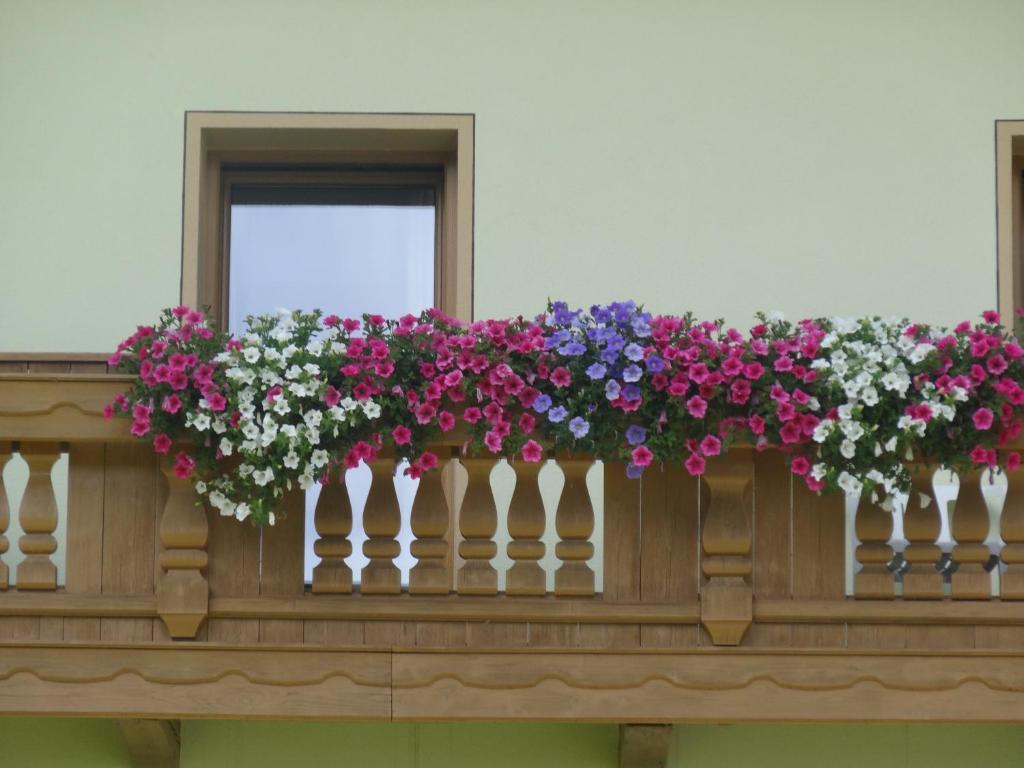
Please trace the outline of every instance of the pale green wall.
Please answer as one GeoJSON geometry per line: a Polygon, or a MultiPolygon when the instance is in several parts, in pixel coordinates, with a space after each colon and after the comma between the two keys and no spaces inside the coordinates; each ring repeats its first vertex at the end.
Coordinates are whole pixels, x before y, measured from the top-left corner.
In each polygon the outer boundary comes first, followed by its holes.
{"type": "Polygon", "coordinates": [[[645,2],[519,0],[515,2],[356,0],[177,0],[173,3],[83,0],[0,0],[0,350],[100,350],[178,298],[183,112],[188,109],[356,111],[452,111],[477,113],[476,300],[478,316],[536,311],[548,294],[578,302],[634,296],[663,311],[687,309],[745,324],[754,307],[780,308],[791,314],[880,312],[951,321],[995,304],[994,119],[1024,117],[1023,2],[937,0],[645,2]]]}
{"type": "MultiPolygon", "coordinates": [[[[185,721],[184,725],[181,768],[254,768],[304,765],[345,768],[457,768],[480,765],[489,768],[615,768],[617,764],[617,727],[610,725],[460,724],[394,724],[185,721]]],[[[797,725],[789,726],[675,726],[668,768],[812,768],[932,768],[939,765],[1015,768],[1024,763],[1024,728],[1013,726],[843,726],[797,725]]],[[[111,721],[53,719],[0,719],[0,766],[45,766],[49,768],[113,768],[129,765],[111,721]]]]}

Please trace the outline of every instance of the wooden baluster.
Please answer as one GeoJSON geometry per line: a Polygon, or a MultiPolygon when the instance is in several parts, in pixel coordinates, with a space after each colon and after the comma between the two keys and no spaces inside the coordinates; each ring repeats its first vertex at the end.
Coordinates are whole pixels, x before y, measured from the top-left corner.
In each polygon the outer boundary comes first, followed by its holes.
{"type": "Polygon", "coordinates": [[[497,511],[490,483],[490,475],[495,463],[494,459],[483,458],[463,459],[468,476],[466,489],[460,513],[459,525],[463,540],[459,545],[459,553],[464,562],[458,573],[458,593],[463,594],[493,595],[497,593],[497,572],[489,561],[496,555],[497,545],[493,540],[497,527],[497,511]]]}
{"type": "Polygon", "coordinates": [[[752,537],[751,533],[753,466],[752,448],[733,447],[727,455],[708,459],[702,491],[708,495],[708,503],[701,506],[706,510],[701,540],[703,549],[702,570],[708,580],[701,592],[701,621],[715,645],[738,645],[752,621],[752,590],[750,582],[752,537]]]}
{"type": "Polygon", "coordinates": [[[450,570],[447,563],[449,548],[447,541],[450,524],[449,506],[445,497],[442,467],[423,475],[420,480],[411,513],[411,526],[414,537],[410,551],[417,561],[410,571],[409,590],[411,594],[447,594],[451,587],[450,570]]]}
{"type": "Polygon", "coordinates": [[[399,594],[401,590],[401,572],[392,560],[400,554],[401,548],[396,538],[401,528],[400,508],[394,485],[394,461],[390,459],[380,459],[370,464],[372,480],[363,515],[364,530],[368,538],[363,545],[363,552],[370,562],[362,569],[361,592],[365,594],[399,594]]]}
{"type": "Polygon", "coordinates": [[[314,515],[314,524],[319,537],[314,544],[314,552],[321,560],[313,569],[312,592],[316,594],[347,594],[352,592],[353,579],[351,570],[344,560],[352,553],[352,545],[348,538],[351,532],[353,521],[351,504],[345,482],[345,469],[339,469],[337,477],[322,484],[314,515]]]}
{"type": "Polygon", "coordinates": [[[862,565],[861,570],[854,575],[854,597],[860,599],[893,599],[895,595],[895,576],[888,566],[895,554],[889,542],[893,534],[893,514],[876,504],[859,498],[855,521],[855,532],[859,543],[855,552],[855,559],[862,565]]]}
{"type": "Polygon", "coordinates": [[[58,520],[57,506],[52,482],[51,471],[60,454],[60,446],[56,443],[27,443],[21,443],[20,452],[29,469],[29,479],[19,509],[19,520],[23,533],[19,540],[19,548],[25,557],[16,569],[16,585],[19,590],[55,590],[57,585],[57,569],[51,558],[57,547],[57,539],[53,536],[58,520]]]}
{"type": "Polygon", "coordinates": [[[9,524],[10,517],[9,512],[9,505],[3,478],[3,471],[12,455],[12,446],[9,442],[5,443],[0,442],[0,592],[8,589],[10,583],[8,566],[4,561],[4,554],[9,550],[9,542],[6,534],[9,524]]]}
{"type": "Polygon", "coordinates": [[[1017,470],[1007,475],[1007,490],[1001,518],[1001,537],[1006,543],[1000,555],[1001,560],[1007,567],[1000,575],[1000,597],[1005,600],[1024,600],[1024,471],[1017,470]]]}
{"type": "Polygon", "coordinates": [[[157,610],[172,638],[195,638],[200,626],[208,614],[209,584],[204,574],[208,564],[209,525],[205,508],[199,504],[191,480],[178,478],[170,462],[161,462],[161,469],[167,483],[167,494],[159,529],[161,547],[159,562],[163,573],[156,586],[157,610]]]}
{"type": "Polygon", "coordinates": [[[956,542],[951,557],[957,566],[951,576],[951,595],[953,599],[989,599],[991,595],[991,577],[985,566],[990,557],[990,549],[983,543],[990,530],[989,514],[982,492],[982,482],[989,482],[989,469],[977,468],[960,474],[960,483],[957,498],[948,502],[952,533],[956,542]]]}
{"type": "Polygon", "coordinates": [[[507,553],[513,564],[507,572],[506,581],[506,593],[512,595],[544,595],[547,589],[545,572],[538,562],[545,554],[546,547],[542,539],[546,525],[546,515],[539,487],[538,477],[543,463],[518,461],[512,465],[516,475],[516,482],[508,513],[508,527],[511,540],[507,546],[507,553]]]}
{"type": "Polygon", "coordinates": [[[943,575],[934,567],[942,555],[940,547],[935,543],[940,533],[941,525],[940,515],[933,488],[933,470],[923,465],[911,466],[912,488],[904,515],[904,534],[909,542],[903,555],[910,568],[903,574],[903,595],[905,599],[941,599],[943,595],[943,575]],[[926,507],[921,506],[922,494],[929,499],[926,507]]]}
{"type": "Polygon", "coordinates": [[[556,545],[555,551],[562,564],[555,572],[554,589],[556,596],[593,596],[595,588],[595,576],[587,561],[593,556],[594,548],[590,540],[594,530],[594,513],[586,483],[586,476],[592,462],[588,460],[559,457],[558,463],[564,473],[565,481],[556,512],[556,529],[560,540],[556,545]]]}

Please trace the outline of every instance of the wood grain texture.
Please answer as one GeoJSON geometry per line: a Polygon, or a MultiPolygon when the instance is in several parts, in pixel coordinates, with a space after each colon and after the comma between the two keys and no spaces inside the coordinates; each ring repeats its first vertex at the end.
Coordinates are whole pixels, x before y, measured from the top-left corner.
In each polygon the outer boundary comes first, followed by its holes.
{"type": "MultiPolygon", "coordinates": [[[[101,595],[102,581],[106,450],[103,444],[75,444],[69,447],[67,546],[65,589],[70,594],[101,595]]],[[[69,618],[64,619],[64,639],[71,641],[94,641],[100,638],[100,620],[96,618],[69,618]]]]}
{"type": "MultiPolygon", "coordinates": [[[[791,596],[792,566],[792,478],[782,454],[774,451],[759,452],[754,456],[752,587],[755,602],[764,599],[783,599],[791,596]]],[[[792,627],[781,624],[768,625],[755,623],[750,628],[743,644],[755,647],[788,647],[792,641],[792,627]]]]}
{"type": "MultiPolygon", "coordinates": [[[[282,500],[279,518],[272,529],[264,529],[261,550],[260,595],[277,597],[300,596],[304,594],[304,577],[305,493],[297,488],[287,492],[282,500]]],[[[260,623],[259,637],[261,643],[303,643],[303,627],[301,621],[293,619],[262,619],[260,623]]]]}
{"type": "MultiPolygon", "coordinates": [[[[823,496],[810,491],[803,482],[794,482],[792,487],[793,497],[793,567],[792,599],[796,603],[813,600],[843,601],[845,596],[845,500],[841,495],[823,496]]],[[[794,647],[836,648],[843,646],[845,630],[843,626],[793,626],[791,640],[794,647]]]]}

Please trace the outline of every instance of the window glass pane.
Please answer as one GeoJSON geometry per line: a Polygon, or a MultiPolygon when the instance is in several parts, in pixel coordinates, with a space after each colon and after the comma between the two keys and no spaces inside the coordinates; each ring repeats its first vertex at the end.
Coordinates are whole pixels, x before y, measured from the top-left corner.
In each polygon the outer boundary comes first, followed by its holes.
{"type": "Polygon", "coordinates": [[[311,310],[315,308],[344,316],[357,316],[366,311],[392,316],[420,311],[434,304],[434,258],[435,208],[427,205],[289,205],[232,204],[229,297],[229,331],[241,331],[246,315],[272,312],[279,308],[311,310]]]}

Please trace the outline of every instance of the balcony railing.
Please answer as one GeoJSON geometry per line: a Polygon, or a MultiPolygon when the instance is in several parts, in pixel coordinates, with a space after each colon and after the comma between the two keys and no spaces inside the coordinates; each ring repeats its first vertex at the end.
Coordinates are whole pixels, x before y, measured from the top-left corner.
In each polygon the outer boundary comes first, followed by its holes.
{"type": "MultiPolygon", "coordinates": [[[[129,435],[124,422],[103,420],[101,407],[125,387],[125,379],[104,374],[36,371],[0,374],[0,464],[19,454],[29,469],[19,506],[7,512],[7,494],[0,492],[0,562],[0,641],[23,650],[37,645],[66,651],[69,665],[93,664],[99,677],[111,659],[78,656],[109,646],[155,654],[192,650],[200,668],[213,650],[237,649],[236,665],[261,649],[366,650],[365,663],[384,648],[396,653],[388,674],[394,715],[405,649],[428,652],[404,689],[409,701],[403,717],[546,717],[544,707],[529,698],[529,713],[479,698],[457,704],[447,698],[445,651],[495,653],[460,670],[458,684],[515,689],[524,674],[540,686],[548,663],[562,682],[587,669],[559,654],[573,648],[582,664],[599,664],[597,654],[624,654],[596,677],[605,698],[575,712],[585,719],[625,719],[632,706],[647,719],[677,719],[697,705],[675,698],[648,713],[646,700],[607,698],[624,686],[614,668],[643,688],[660,676],[688,691],[750,686],[760,668],[782,689],[829,691],[829,674],[854,687],[884,674],[895,675],[892,691],[928,690],[937,680],[875,658],[863,670],[857,654],[902,651],[960,654],[934,674],[951,676],[950,692],[975,681],[1001,693],[974,713],[985,720],[1012,702],[1020,719],[1020,701],[1004,696],[1018,684],[988,674],[1019,676],[1020,670],[997,659],[987,668],[971,654],[1017,654],[1024,634],[1024,549],[1024,484],[1011,477],[1002,508],[990,517],[980,472],[964,475],[948,512],[953,542],[946,553],[938,543],[942,517],[934,492],[928,505],[911,504],[903,520],[907,544],[899,555],[892,544],[894,516],[865,501],[857,508],[853,596],[846,596],[847,538],[844,498],[815,496],[793,480],[780,453],[739,447],[712,461],[701,479],[678,467],[650,468],[639,481],[626,479],[622,466],[607,465],[602,476],[603,548],[594,562],[594,504],[586,483],[591,458],[564,454],[553,458],[564,479],[554,510],[544,509],[537,466],[517,462],[509,509],[499,509],[492,487],[493,458],[459,456],[456,445],[442,443],[435,448],[452,466],[421,481],[411,510],[411,568],[405,585],[397,564],[401,519],[390,458],[376,461],[363,514],[365,568],[351,570],[353,510],[342,483],[325,485],[315,506],[316,563],[310,585],[304,579],[305,502],[298,492],[284,499],[282,521],[263,532],[196,507],[190,485],[164,470],[150,448],[129,435]],[[729,646],[770,655],[733,670],[704,661],[673,676],[666,651],[688,654],[729,646]],[[66,537],[58,542],[58,500],[50,470],[63,452],[67,454],[66,537]],[[539,562],[546,552],[542,537],[553,528],[557,535],[552,586],[539,562]],[[499,583],[498,532],[507,533],[507,569],[499,583]],[[1004,543],[994,558],[986,542],[996,530],[1004,543]],[[58,585],[56,557],[66,558],[65,583],[58,585]],[[15,520],[23,533],[16,541],[5,535],[15,520]]],[[[184,709],[178,714],[271,714],[250,700],[221,709],[184,709]]],[[[247,679],[274,678],[274,662],[252,660],[247,679]]],[[[809,703],[778,715],[826,716],[809,703]]],[[[915,475],[916,490],[931,491],[931,474],[923,470],[915,475]]],[[[319,680],[311,656],[292,663],[319,680]]],[[[775,719],[751,704],[744,718],[775,719]]],[[[749,658],[726,654],[722,665],[749,658]]],[[[0,703],[7,673],[0,668],[0,703]]],[[[872,719],[854,706],[851,717],[872,719]]]]}

